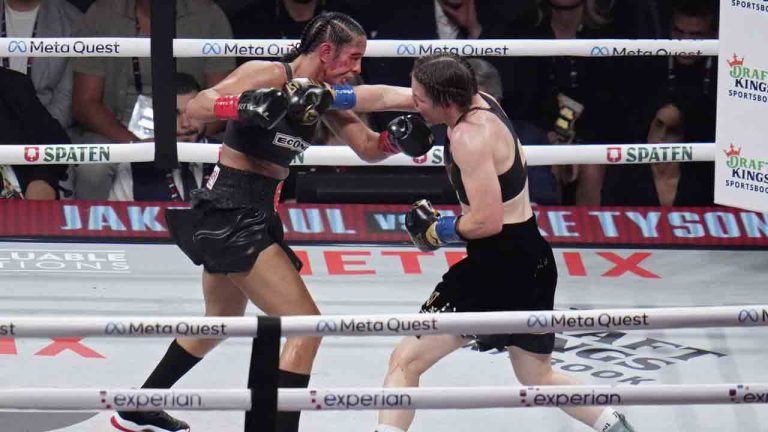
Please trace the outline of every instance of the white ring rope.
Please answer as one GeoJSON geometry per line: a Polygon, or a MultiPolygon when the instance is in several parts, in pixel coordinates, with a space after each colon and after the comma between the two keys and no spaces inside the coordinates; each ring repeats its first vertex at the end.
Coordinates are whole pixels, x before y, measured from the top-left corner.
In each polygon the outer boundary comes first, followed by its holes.
{"type": "MultiPolygon", "coordinates": [[[[468,313],[365,315],[291,316],[281,317],[281,333],[283,337],[302,336],[390,336],[397,335],[535,333],[557,331],[608,330],[646,330],[655,329],[768,326],[768,305],[733,306],[557,311],[472,312],[468,313]]],[[[217,338],[232,337],[256,337],[257,317],[82,317],[78,316],[12,317],[0,317],[0,326],[9,337],[163,337],[177,336],[217,338]]]]}
{"type": "MultiPolygon", "coordinates": [[[[529,166],[576,164],[635,164],[678,161],[715,161],[715,143],[681,143],[677,144],[622,144],[578,145],[531,145],[523,146],[529,166]]],[[[134,143],[73,144],[61,145],[0,145],[0,164],[17,165],[40,164],[76,164],[134,162],[154,161],[154,142],[134,143]]],[[[313,146],[292,161],[292,165],[321,166],[366,166],[370,165],[387,166],[444,166],[443,147],[436,146],[424,157],[415,159],[402,155],[397,155],[375,163],[370,163],[361,159],[348,146],[313,146]]],[[[215,163],[218,159],[219,145],[181,142],[177,144],[179,162],[194,162],[215,163]]]]}
{"type": "MultiPolygon", "coordinates": [[[[636,56],[718,56],[719,40],[685,40],[651,39],[638,40],[618,39],[542,40],[519,39],[483,40],[372,40],[368,42],[365,57],[416,57],[426,54],[449,52],[467,56],[569,56],[592,57],[636,56]]],[[[0,57],[150,57],[150,38],[0,38],[0,57]]],[[[278,57],[288,53],[299,40],[275,39],[240,40],[236,39],[174,39],[174,57],[234,57],[239,56],[278,57]]]]}
{"type": "MultiPolygon", "coordinates": [[[[580,386],[440,387],[412,388],[348,388],[300,389],[284,388],[278,389],[278,411],[327,410],[434,409],[460,409],[530,407],[662,405],[715,404],[744,404],[765,403],[768,399],[768,384],[756,383],[752,384],[715,384],[616,386],[580,386]]],[[[99,389],[9,388],[0,390],[0,409],[153,411],[160,410],[251,410],[251,391],[244,389],[181,389],[165,390],[143,389],[99,389]]]]}

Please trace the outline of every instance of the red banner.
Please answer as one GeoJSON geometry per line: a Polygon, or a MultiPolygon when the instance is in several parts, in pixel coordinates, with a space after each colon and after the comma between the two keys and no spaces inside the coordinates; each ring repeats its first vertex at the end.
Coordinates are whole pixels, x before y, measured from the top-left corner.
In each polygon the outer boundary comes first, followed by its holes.
{"type": "MultiPolygon", "coordinates": [[[[536,207],[541,233],[553,244],[584,245],[675,246],[768,247],[768,213],[758,213],[729,208],[629,208],[536,207]]],[[[168,239],[164,217],[164,209],[179,206],[174,203],[103,202],[65,201],[53,202],[0,200],[0,237],[33,238],[77,238],[113,240],[126,239],[137,240],[168,239]]],[[[404,230],[404,213],[410,207],[405,205],[294,205],[282,205],[279,210],[285,226],[287,238],[293,241],[352,243],[356,242],[389,243],[408,242],[408,237],[404,230]]],[[[458,207],[437,206],[442,213],[458,212],[458,207]]]]}

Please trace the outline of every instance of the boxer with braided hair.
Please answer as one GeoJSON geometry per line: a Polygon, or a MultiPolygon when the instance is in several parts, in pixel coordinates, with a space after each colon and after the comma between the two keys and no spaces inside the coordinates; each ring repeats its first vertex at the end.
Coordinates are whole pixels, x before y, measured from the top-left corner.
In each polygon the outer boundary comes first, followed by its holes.
{"type": "MultiPolygon", "coordinates": [[[[299,45],[281,61],[251,61],[242,65],[214,87],[201,92],[185,107],[188,117],[201,121],[228,120],[218,163],[206,186],[192,192],[192,208],[167,210],[166,219],[171,236],[183,252],[197,265],[203,265],[202,281],[206,316],[242,316],[249,300],[269,315],[319,315],[319,310],[299,274],[301,262],[284,241],[282,223],[274,207],[274,200],[279,183],[287,176],[290,162],[309,146],[320,118],[330,108],[342,109],[354,106],[354,94],[347,91],[346,82],[361,71],[361,61],[366,45],[365,31],[357,22],[344,14],[331,12],[318,15],[307,23],[299,45]]],[[[173,341],[164,356],[144,384],[143,388],[169,389],[223,339],[179,338],[173,341]]],[[[318,337],[291,337],[284,343],[279,364],[279,387],[306,387],[320,341],[318,337]]],[[[155,412],[118,412],[111,419],[112,426],[119,431],[162,432],[189,431],[189,425],[161,411],[155,412]]],[[[365,142],[353,149],[366,159],[374,161],[386,158],[392,149],[382,150],[379,142],[365,142]]],[[[297,432],[299,421],[299,412],[280,412],[277,419],[279,432],[297,432]]]]}

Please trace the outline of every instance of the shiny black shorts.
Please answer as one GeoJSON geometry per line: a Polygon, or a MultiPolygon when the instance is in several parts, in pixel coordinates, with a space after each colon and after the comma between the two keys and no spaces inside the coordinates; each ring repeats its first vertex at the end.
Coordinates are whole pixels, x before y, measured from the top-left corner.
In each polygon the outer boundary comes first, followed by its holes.
{"type": "Polygon", "coordinates": [[[274,208],[274,195],[279,181],[268,177],[217,165],[207,185],[203,188],[192,191],[192,209],[166,209],[166,220],[172,238],[184,253],[197,265],[202,265],[208,273],[229,273],[250,272],[261,251],[276,243],[285,251],[298,271],[303,264],[284,241],[283,223],[274,208]]]}
{"type": "MultiPolygon", "coordinates": [[[[551,246],[540,236],[535,218],[522,223],[505,225],[500,233],[488,238],[468,241],[467,256],[449,269],[426,302],[421,307],[421,313],[512,311],[553,310],[557,276],[557,270],[551,246]]],[[[530,352],[550,355],[554,347],[554,333],[533,334],[465,335],[476,341],[477,348],[482,351],[493,349],[503,350],[510,346],[516,346],[530,352]]]]}

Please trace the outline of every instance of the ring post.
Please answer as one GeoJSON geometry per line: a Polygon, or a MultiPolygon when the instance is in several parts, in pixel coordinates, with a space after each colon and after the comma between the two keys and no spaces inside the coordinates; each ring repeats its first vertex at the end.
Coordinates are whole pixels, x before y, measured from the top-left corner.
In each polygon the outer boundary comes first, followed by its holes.
{"type": "Polygon", "coordinates": [[[281,329],[280,317],[259,316],[257,326],[257,337],[253,339],[248,381],[248,387],[251,392],[251,409],[245,413],[245,421],[244,432],[253,432],[276,431],[278,384],[278,375],[281,329]]]}

